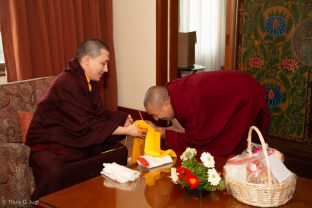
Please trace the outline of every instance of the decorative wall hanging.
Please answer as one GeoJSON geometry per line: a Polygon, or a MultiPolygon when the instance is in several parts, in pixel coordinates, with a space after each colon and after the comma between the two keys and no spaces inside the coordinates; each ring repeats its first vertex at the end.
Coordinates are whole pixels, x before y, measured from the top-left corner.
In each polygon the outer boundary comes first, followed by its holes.
{"type": "Polygon", "coordinates": [[[312,54],[312,0],[302,0],[298,1],[292,0],[241,0],[239,3],[236,62],[236,67],[238,70],[245,71],[251,74],[266,87],[266,92],[267,102],[271,113],[272,119],[269,131],[269,137],[274,138],[291,141],[295,141],[298,143],[312,145],[312,54]]]}

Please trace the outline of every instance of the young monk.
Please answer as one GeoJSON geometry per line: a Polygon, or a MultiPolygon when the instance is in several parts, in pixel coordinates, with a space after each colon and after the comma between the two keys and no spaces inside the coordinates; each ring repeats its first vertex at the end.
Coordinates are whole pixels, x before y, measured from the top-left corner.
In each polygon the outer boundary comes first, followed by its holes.
{"type": "Polygon", "coordinates": [[[76,58],[70,61],[68,68],[58,75],[50,86],[45,95],[39,103],[33,117],[27,136],[26,142],[30,147],[31,151],[30,160],[30,165],[33,170],[36,184],[36,188],[31,199],[36,200],[42,196],[60,189],[71,184],[71,180],[80,174],[83,174],[87,165],[79,162],[96,155],[113,143],[116,143],[121,140],[116,135],[129,135],[137,137],[143,137],[142,133],[138,132],[137,125],[132,125],[132,117],[126,113],[115,111],[109,111],[105,110],[101,101],[96,84],[108,69],[109,53],[107,45],[100,40],[94,39],[89,39],[82,43],[78,48],[76,52],[76,58]],[[80,171],[72,172],[81,166],[80,171]]]}

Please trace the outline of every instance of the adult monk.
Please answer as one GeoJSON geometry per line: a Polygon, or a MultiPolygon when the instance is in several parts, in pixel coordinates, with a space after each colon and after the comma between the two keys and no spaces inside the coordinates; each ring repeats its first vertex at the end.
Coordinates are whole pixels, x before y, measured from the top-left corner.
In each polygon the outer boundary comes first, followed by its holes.
{"type": "Polygon", "coordinates": [[[255,80],[247,73],[236,71],[211,71],[190,75],[167,83],[165,87],[161,86],[154,86],[147,90],[144,100],[144,105],[148,114],[152,115],[156,121],[157,119],[171,121],[172,126],[168,127],[155,127],[160,131],[168,146],[172,149],[180,156],[188,146],[196,149],[199,155],[203,152],[209,151],[212,155],[226,157],[235,154],[241,153],[246,147],[247,134],[250,126],[256,125],[265,136],[270,120],[270,116],[266,101],[266,91],[264,87],[255,80]]]}
{"type": "Polygon", "coordinates": [[[31,151],[30,160],[30,165],[33,170],[36,184],[36,188],[32,196],[32,200],[36,200],[43,195],[53,192],[62,188],[87,167],[76,162],[84,160],[98,154],[111,143],[117,143],[121,137],[116,135],[128,135],[141,137],[143,136],[137,129],[137,125],[132,124],[132,117],[126,113],[115,111],[109,111],[105,110],[101,101],[96,84],[108,69],[109,53],[107,45],[100,40],[96,39],[89,39],[82,43],[78,48],[76,52],[76,58],[70,61],[68,68],[58,75],[49,87],[46,93],[40,101],[34,114],[30,127],[28,131],[26,143],[30,146],[31,151]],[[79,171],[72,172],[78,164],[82,166],[79,171]]]}

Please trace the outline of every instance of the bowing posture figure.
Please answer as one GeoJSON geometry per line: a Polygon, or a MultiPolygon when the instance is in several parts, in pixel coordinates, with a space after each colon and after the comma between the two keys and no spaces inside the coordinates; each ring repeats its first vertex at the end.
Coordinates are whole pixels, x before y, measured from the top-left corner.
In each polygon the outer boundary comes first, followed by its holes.
{"type": "Polygon", "coordinates": [[[270,116],[266,101],[266,89],[250,75],[244,72],[232,71],[210,71],[186,76],[168,83],[164,86],[153,86],[147,90],[144,100],[144,104],[146,111],[156,119],[171,121],[172,126],[166,127],[155,127],[160,131],[168,146],[172,149],[179,155],[188,147],[196,148],[199,155],[203,152],[209,151],[212,155],[224,157],[240,153],[246,148],[247,133],[251,125],[256,125],[262,132],[265,135],[269,126],[270,116]]]}

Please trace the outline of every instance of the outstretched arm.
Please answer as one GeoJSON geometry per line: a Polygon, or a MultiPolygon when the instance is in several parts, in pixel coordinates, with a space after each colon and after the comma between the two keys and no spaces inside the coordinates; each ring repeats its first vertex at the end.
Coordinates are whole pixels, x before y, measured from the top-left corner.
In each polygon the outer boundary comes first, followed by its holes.
{"type": "Polygon", "coordinates": [[[140,132],[138,129],[138,124],[131,124],[127,126],[120,126],[116,128],[118,129],[114,129],[116,130],[111,134],[116,135],[126,135],[136,137],[145,137],[144,132],[140,132]]]}

